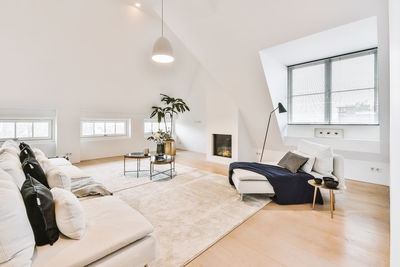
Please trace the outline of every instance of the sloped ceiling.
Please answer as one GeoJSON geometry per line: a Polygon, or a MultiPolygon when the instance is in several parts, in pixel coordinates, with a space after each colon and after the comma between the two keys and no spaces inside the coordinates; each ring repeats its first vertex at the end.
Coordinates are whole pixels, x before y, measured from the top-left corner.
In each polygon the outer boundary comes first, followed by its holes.
{"type": "MultiPolygon", "coordinates": [[[[269,113],[273,108],[259,56],[260,50],[358,20],[373,16],[387,19],[387,2],[380,0],[338,0],[334,1],[326,0],[251,0],[247,1],[229,0],[202,1],[198,0],[168,0],[164,2],[165,20],[168,26],[195,56],[205,68],[228,93],[232,95],[241,112],[248,131],[258,148],[262,145],[265,126],[269,113]]],[[[278,149],[282,147],[282,138],[275,119],[272,125],[271,134],[268,145],[270,149],[278,149]]],[[[154,10],[159,10],[159,1],[153,1],[154,10]]]]}

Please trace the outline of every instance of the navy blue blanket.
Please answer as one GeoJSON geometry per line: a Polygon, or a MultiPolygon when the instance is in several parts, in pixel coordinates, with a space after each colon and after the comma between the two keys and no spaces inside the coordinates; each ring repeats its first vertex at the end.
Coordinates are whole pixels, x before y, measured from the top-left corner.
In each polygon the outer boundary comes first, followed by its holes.
{"type": "MultiPolygon", "coordinates": [[[[274,189],[275,193],[273,200],[279,204],[294,204],[313,203],[314,187],[307,182],[315,177],[307,173],[303,172],[291,173],[289,170],[276,166],[252,162],[235,162],[230,164],[229,169],[229,183],[233,186],[232,175],[234,169],[242,169],[254,172],[262,175],[266,177],[274,189]]],[[[318,188],[316,200],[316,203],[323,204],[322,196],[318,188]]]]}

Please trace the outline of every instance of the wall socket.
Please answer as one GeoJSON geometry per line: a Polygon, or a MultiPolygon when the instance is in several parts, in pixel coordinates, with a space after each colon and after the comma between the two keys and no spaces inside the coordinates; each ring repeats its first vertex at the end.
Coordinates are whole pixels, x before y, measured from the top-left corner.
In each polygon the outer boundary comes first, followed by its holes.
{"type": "Polygon", "coordinates": [[[344,138],[344,131],[343,129],[339,129],[321,128],[315,128],[314,131],[314,136],[320,138],[344,138]]]}
{"type": "Polygon", "coordinates": [[[381,173],[382,172],[382,168],[376,167],[370,167],[370,171],[372,172],[381,173]]]}

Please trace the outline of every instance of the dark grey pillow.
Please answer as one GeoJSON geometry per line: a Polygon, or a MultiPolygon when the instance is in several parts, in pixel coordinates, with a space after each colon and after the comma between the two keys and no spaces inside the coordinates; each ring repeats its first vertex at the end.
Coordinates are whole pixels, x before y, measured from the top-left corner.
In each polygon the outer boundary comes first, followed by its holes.
{"type": "Polygon", "coordinates": [[[36,159],[37,158],[26,158],[22,164],[22,167],[25,174],[26,178],[28,178],[28,174],[32,177],[34,178],[45,186],[50,189],[50,186],[48,185],[46,176],[43,169],[42,168],[36,159]]]}
{"type": "Polygon", "coordinates": [[[307,158],[291,152],[290,151],[285,154],[285,156],[279,161],[278,165],[287,169],[293,173],[296,173],[308,160],[308,158],[307,158]]]}
{"type": "Polygon", "coordinates": [[[53,197],[51,191],[38,181],[27,174],[27,178],[22,186],[21,192],[25,205],[27,213],[34,235],[37,247],[48,244],[52,245],[59,237],[59,231],[56,224],[55,211],[55,207],[53,197]]]}

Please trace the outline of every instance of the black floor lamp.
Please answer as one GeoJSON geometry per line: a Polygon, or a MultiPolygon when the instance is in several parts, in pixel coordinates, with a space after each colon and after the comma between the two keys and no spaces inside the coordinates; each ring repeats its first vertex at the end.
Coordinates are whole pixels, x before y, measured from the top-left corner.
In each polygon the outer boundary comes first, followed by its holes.
{"type": "Polygon", "coordinates": [[[279,106],[270,112],[272,113],[270,113],[267,127],[264,140],[262,151],[260,159],[260,162],[262,162],[262,160],[264,152],[266,142],[269,128],[270,124],[271,117],[274,112],[278,109],[279,113],[283,113],[287,112],[284,106],[279,102],[278,105],[279,106]]]}

